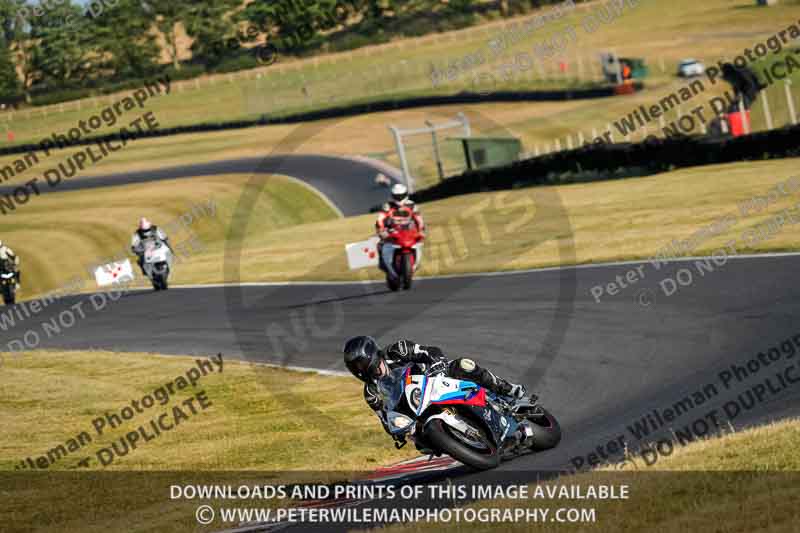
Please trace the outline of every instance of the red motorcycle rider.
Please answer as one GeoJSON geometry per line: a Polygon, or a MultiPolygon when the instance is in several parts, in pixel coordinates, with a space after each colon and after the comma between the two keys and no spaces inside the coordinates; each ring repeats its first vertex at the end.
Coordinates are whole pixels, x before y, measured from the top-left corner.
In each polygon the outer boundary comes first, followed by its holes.
{"type": "Polygon", "coordinates": [[[417,206],[409,197],[407,186],[398,183],[393,186],[391,190],[391,197],[389,201],[383,205],[376,221],[376,232],[380,239],[378,246],[379,266],[381,270],[386,270],[383,255],[383,246],[391,231],[393,221],[405,218],[407,211],[421,235],[424,239],[424,222],[417,206]]]}

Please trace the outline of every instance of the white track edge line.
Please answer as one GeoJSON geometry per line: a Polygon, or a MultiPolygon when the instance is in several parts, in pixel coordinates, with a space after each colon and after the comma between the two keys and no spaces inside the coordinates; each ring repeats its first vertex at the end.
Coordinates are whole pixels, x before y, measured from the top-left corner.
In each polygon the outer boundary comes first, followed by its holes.
{"type": "MultiPolygon", "coordinates": [[[[422,276],[414,279],[417,281],[479,277],[486,277],[507,276],[572,269],[580,269],[603,268],[659,262],[660,263],[681,263],[712,258],[714,256],[692,256],[683,258],[646,259],[584,264],[503,271],[451,274],[432,276],[422,276]]],[[[364,280],[360,281],[300,281],[266,282],[223,283],[172,285],[169,288],[182,289],[237,287],[306,286],[334,286],[384,284],[383,280],[364,280]]],[[[800,252],[774,252],[776,253],[726,255],[728,259],[756,259],[800,256],[800,252]]]]}

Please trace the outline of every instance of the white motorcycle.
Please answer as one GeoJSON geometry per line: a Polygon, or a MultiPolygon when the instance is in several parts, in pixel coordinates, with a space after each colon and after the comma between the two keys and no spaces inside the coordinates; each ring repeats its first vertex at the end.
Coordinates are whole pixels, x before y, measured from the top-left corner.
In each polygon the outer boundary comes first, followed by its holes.
{"type": "Polygon", "coordinates": [[[411,439],[422,453],[435,455],[446,454],[463,463],[479,470],[494,468],[504,459],[508,459],[527,453],[554,448],[561,440],[560,425],[550,412],[543,408],[535,395],[518,401],[499,396],[472,382],[449,377],[431,369],[420,374],[414,363],[390,371],[378,381],[378,392],[383,400],[382,415],[398,449],[411,439]]]}
{"type": "Polygon", "coordinates": [[[144,249],[143,258],[143,263],[145,275],[150,279],[155,290],[166,290],[168,287],[168,277],[172,268],[173,258],[173,254],[169,246],[161,240],[147,239],[141,243],[144,249]]]}
{"type": "Polygon", "coordinates": [[[2,297],[5,305],[12,305],[15,303],[16,293],[17,277],[15,271],[3,269],[0,273],[0,287],[2,290],[2,297]]]}

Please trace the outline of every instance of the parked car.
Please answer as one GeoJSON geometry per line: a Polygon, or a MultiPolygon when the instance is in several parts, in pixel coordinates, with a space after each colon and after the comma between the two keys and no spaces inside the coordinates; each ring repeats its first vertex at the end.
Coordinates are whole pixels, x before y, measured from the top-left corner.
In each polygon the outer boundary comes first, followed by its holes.
{"type": "Polygon", "coordinates": [[[703,75],[705,71],[704,65],[700,62],[694,59],[688,58],[680,61],[678,68],[678,76],[686,78],[703,75]]]}

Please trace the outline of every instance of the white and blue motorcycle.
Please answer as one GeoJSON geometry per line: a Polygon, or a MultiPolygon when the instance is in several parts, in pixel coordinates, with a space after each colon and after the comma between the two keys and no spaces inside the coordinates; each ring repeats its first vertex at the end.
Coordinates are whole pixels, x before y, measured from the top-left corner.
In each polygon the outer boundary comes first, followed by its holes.
{"type": "Polygon", "coordinates": [[[536,396],[517,401],[497,395],[474,383],[445,376],[441,371],[420,373],[418,365],[411,364],[391,371],[378,381],[378,390],[383,399],[383,416],[397,448],[401,448],[410,438],[421,452],[437,455],[446,454],[463,463],[479,470],[494,468],[503,460],[533,451],[541,451],[555,447],[561,440],[561,430],[557,421],[548,411],[538,404],[536,396]]]}

